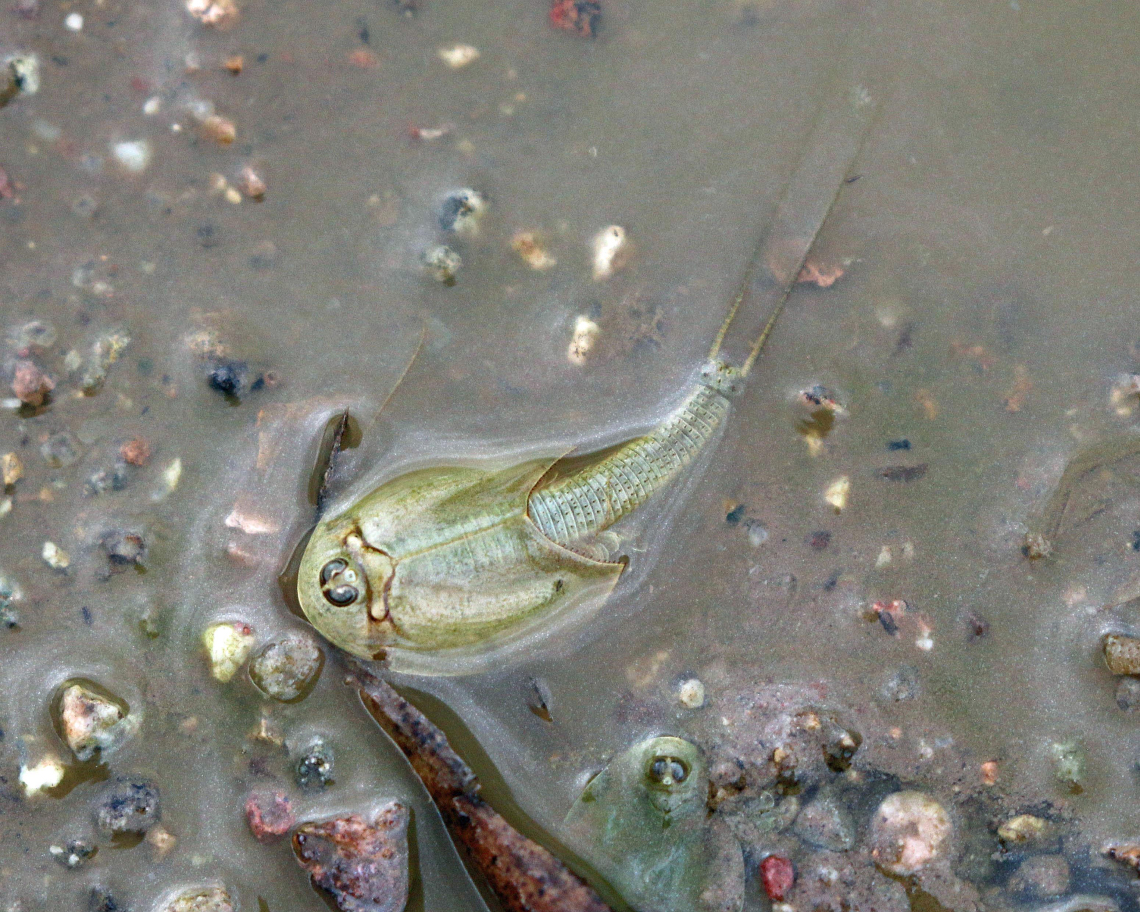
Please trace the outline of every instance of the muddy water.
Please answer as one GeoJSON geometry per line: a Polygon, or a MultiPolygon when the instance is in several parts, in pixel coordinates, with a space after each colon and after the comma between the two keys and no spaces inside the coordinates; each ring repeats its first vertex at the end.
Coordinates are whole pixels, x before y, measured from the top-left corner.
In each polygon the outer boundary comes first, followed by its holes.
{"type": "Polygon", "coordinates": [[[693,375],[762,227],[801,155],[852,23],[870,20],[881,112],[819,243],[818,257],[846,270],[834,288],[797,290],[720,447],[682,498],[635,538],[630,574],[600,617],[510,668],[465,680],[405,682],[442,700],[466,728],[523,812],[554,833],[586,775],[643,733],[689,730],[716,716],[718,694],[758,681],[822,681],[847,705],[870,704],[892,668],[914,666],[922,695],[888,710],[915,756],[936,767],[940,750],[999,763],[1002,785],[1067,802],[1089,844],[1137,833],[1134,719],[1117,708],[1097,647],[1107,627],[1136,620],[1107,610],[1135,596],[1134,505],[1127,485],[1110,489],[1113,509],[1061,537],[1052,562],[1026,562],[1020,543],[1071,457],[1133,426],[1109,399],[1116,375],[1137,368],[1131,304],[1137,177],[1135,17],[1123,7],[1046,3],[905,5],[787,2],[606,5],[600,37],[586,41],[551,29],[542,0],[480,4],[427,1],[413,18],[386,4],[246,3],[230,29],[205,28],[178,5],[104,2],[0,12],[0,51],[38,54],[42,86],[0,110],[0,161],[13,190],[0,204],[0,307],[5,327],[50,320],[59,338],[39,361],[58,384],[46,410],[4,410],[0,447],[24,460],[0,547],[0,570],[20,586],[19,629],[0,632],[0,774],[4,778],[0,892],[27,909],[81,908],[91,884],[108,884],[131,909],[146,909],[168,888],[220,879],[248,909],[323,909],[285,844],[258,845],[241,810],[251,789],[274,782],[289,790],[303,819],[398,797],[413,805],[418,866],[413,905],[440,911],[483,907],[410,772],[340,685],[334,661],[306,701],[286,707],[260,698],[243,673],[227,686],[211,681],[198,638],[214,619],[245,620],[262,642],[305,625],[289,613],[274,578],[314,514],[304,494],[315,441],[326,418],[347,402],[359,415],[366,437],[343,461],[336,494],[346,499],[406,466],[430,460],[610,443],[654,421],[693,375]],[[159,782],[172,851],[110,845],[76,872],[61,868],[47,847],[90,832],[91,780],[60,796],[24,797],[16,774],[47,756],[68,756],[50,727],[53,689],[76,675],[98,681],[143,714],[140,731],[109,760],[112,772],[140,772],[159,782]],[[424,277],[419,254],[442,238],[436,215],[442,196],[461,185],[478,188],[490,202],[479,236],[455,242],[465,264],[453,288],[424,277]],[[209,328],[267,384],[230,402],[209,386],[186,338],[209,328]],[[132,337],[100,391],[84,397],[64,358],[116,327],[132,337]],[[316,733],[335,747],[336,785],[316,796],[294,790],[289,765],[316,733]],[[818,383],[838,391],[846,407],[814,455],[796,425],[808,416],[795,393],[818,383]],[[610,282],[591,280],[589,238],[611,222],[627,227],[636,254],[610,282]],[[86,481],[137,434],[153,449],[122,490],[88,496],[86,481]],[[1052,784],[1050,743],[1078,738],[1088,752],[1089,775],[1080,796],[1052,784]],[[99,536],[116,528],[140,531],[149,545],[144,570],[110,574],[99,536]],[[517,230],[540,231],[558,265],[533,272],[509,247],[517,230]],[[869,605],[900,598],[922,615],[892,636],[868,615],[869,605]],[[602,342],[583,367],[566,359],[578,315],[597,320],[602,342]],[[153,157],[139,174],[123,170],[111,144],[146,139],[153,157]],[[49,435],[70,431],[80,458],[55,468],[39,452],[49,435]],[[690,675],[706,682],[707,708],[682,711],[674,687],[690,675]],[[451,71],[436,52],[459,42],[479,48],[478,60],[451,71]],[[227,146],[202,123],[207,103],[237,131],[227,146]],[[842,514],[823,500],[827,485],[844,474],[852,485],[842,514]],[[240,194],[246,165],[267,182],[263,203],[240,194]],[[225,524],[236,507],[267,522],[253,535],[225,524]],[[41,560],[46,539],[70,553],[66,572],[41,560]],[[553,723],[527,709],[539,679],[553,723]],[[285,745],[250,738],[263,715],[285,745]],[[420,353],[382,415],[379,410],[419,347],[420,353]],[[970,638],[973,614],[989,623],[985,638],[970,638]],[[443,128],[439,139],[414,139],[412,129],[443,128]]]}

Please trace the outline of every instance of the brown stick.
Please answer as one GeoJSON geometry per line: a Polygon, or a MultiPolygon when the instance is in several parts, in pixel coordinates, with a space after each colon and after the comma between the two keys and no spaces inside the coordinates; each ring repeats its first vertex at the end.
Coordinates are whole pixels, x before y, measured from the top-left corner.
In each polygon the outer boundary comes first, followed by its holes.
{"type": "Polygon", "coordinates": [[[496,895],[505,912],[613,912],[595,891],[547,850],[518,832],[478,795],[479,785],[476,775],[451,748],[444,733],[386,683],[357,662],[349,660],[350,673],[346,682],[356,686],[367,709],[403,752],[438,807],[453,838],[496,895]]]}

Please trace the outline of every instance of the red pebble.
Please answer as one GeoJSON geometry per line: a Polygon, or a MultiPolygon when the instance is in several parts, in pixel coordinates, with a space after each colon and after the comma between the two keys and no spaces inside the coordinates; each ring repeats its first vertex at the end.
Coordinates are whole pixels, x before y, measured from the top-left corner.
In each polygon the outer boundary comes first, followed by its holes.
{"type": "Polygon", "coordinates": [[[264,843],[272,842],[289,832],[296,822],[289,799],[280,791],[266,793],[254,793],[246,800],[245,809],[248,823],[253,834],[258,841],[264,843]]]}
{"type": "Polygon", "coordinates": [[[794,883],[795,877],[793,865],[789,859],[775,855],[770,855],[761,862],[759,867],[762,885],[769,899],[773,901],[782,901],[794,883]]]}
{"type": "Polygon", "coordinates": [[[550,12],[550,21],[554,27],[570,31],[582,37],[592,37],[596,35],[601,16],[601,3],[597,0],[554,0],[550,12]]]}

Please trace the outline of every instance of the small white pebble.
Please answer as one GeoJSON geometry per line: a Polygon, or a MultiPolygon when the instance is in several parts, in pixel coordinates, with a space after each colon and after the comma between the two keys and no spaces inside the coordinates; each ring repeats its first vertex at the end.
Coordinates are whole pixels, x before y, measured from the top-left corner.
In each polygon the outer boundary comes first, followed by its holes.
{"type": "Polygon", "coordinates": [[[203,642],[207,650],[212,677],[221,684],[229,682],[249,656],[254,642],[254,632],[251,626],[242,622],[224,622],[209,626],[203,634],[203,642]]]}
{"type": "Polygon", "coordinates": [[[161,487],[152,494],[152,500],[156,502],[161,501],[178,487],[182,473],[182,463],[180,458],[174,458],[161,473],[161,487]]]}
{"type": "Polygon", "coordinates": [[[703,683],[698,679],[692,678],[682,682],[679,688],[678,697],[680,703],[686,708],[695,709],[702,707],[705,701],[705,689],[703,683]]]}
{"type": "Polygon", "coordinates": [[[753,547],[759,547],[765,543],[769,537],[769,532],[763,525],[755,521],[750,521],[747,525],[748,536],[750,542],[753,547]]]}
{"type": "Polygon", "coordinates": [[[73,12],[65,17],[64,24],[67,29],[73,32],[78,32],[82,30],[84,25],[84,19],[82,15],[76,12],[73,12]]]}
{"type": "Polygon", "coordinates": [[[115,142],[111,147],[112,155],[124,170],[130,173],[140,173],[149,166],[152,156],[152,151],[149,143],[145,140],[115,142]]]}
{"type": "Polygon", "coordinates": [[[4,67],[8,69],[15,78],[19,92],[23,95],[31,95],[37,93],[40,86],[40,65],[38,56],[32,53],[24,53],[5,57],[2,62],[4,67]]]}
{"type": "Polygon", "coordinates": [[[875,562],[876,569],[881,569],[889,566],[892,562],[893,556],[891,546],[883,545],[875,562]]]}
{"type": "Polygon", "coordinates": [[[582,315],[577,318],[573,335],[568,348],[568,360],[577,365],[584,364],[593,348],[600,331],[598,324],[586,316],[582,315]]]}
{"type": "Polygon", "coordinates": [[[837,513],[841,512],[846,506],[851,484],[850,480],[848,476],[842,476],[832,481],[826,490],[824,497],[825,501],[833,507],[837,513]]]}
{"type": "Polygon", "coordinates": [[[149,98],[145,101],[142,109],[144,114],[148,116],[153,116],[160,112],[161,108],[161,98],[157,95],[149,98]]]}
{"type": "Polygon", "coordinates": [[[41,760],[34,766],[30,767],[22,765],[19,772],[18,779],[28,797],[33,796],[59,785],[64,777],[65,767],[57,757],[49,756],[41,760]]]}
{"type": "Polygon", "coordinates": [[[223,195],[226,201],[232,204],[240,204],[242,200],[241,194],[235,187],[227,187],[224,192],[223,195]]]}
{"type": "Polygon", "coordinates": [[[627,232],[621,225],[609,225],[594,237],[592,244],[594,253],[593,264],[593,278],[599,281],[607,279],[624,266],[628,259],[629,251],[627,232]]]}
{"type": "Polygon", "coordinates": [[[42,558],[52,569],[59,570],[66,570],[70,564],[70,557],[68,553],[53,542],[49,540],[44,543],[41,553],[42,558]]]}
{"type": "Polygon", "coordinates": [[[438,49],[438,55],[449,68],[457,69],[467,66],[480,56],[479,50],[473,46],[464,44],[457,44],[450,47],[438,49]]]}
{"type": "Polygon", "coordinates": [[[0,517],[3,517],[7,515],[11,512],[13,505],[13,500],[11,496],[5,496],[0,499],[0,517]]]}

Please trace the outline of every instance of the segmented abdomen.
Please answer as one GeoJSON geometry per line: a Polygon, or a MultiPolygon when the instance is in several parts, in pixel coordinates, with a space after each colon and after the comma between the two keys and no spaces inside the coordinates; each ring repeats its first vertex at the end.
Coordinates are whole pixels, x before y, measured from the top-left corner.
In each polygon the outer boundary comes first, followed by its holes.
{"type": "Polygon", "coordinates": [[[730,401],[721,393],[703,384],[697,387],[680,407],[652,432],[629,442],[599,461],[537,488],[529,497],[528,514],[544,535],[558,543],[571,548],[584,542],[630,513],[671,482],[695,460],[727,416],[730,401]]]}

